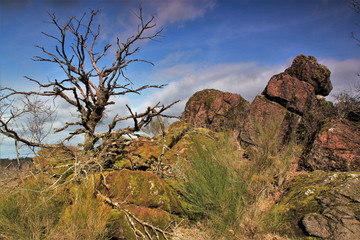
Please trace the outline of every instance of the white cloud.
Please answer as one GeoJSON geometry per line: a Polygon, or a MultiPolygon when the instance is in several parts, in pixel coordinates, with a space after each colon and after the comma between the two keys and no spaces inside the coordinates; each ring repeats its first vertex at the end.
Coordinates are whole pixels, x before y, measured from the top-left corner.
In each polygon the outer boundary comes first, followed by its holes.
{"type": "Polygon", "coordinates": [[[197,91],[211,88],[239,94],[246,99],[250,101],[265,88],[267,82],[272,75],[282,72],[285,68],[284,66],[261,66],[254,62],[247,63],[228,63],[220,64],[204,67],[203,64],[191,65],[191,64],[175,66],[160,71],[157,75],[170,76],[173,70],[175,76],[179,76],[179,72],[183,73],[182,77],[179,77],[177,81],[173,81],[166,87],[156,92],[144,103],[142,107],[153,104],[156,101],[160,101],[165,104],[177,100],[181,100],[181,102],[173,107],[169,112],[170,114],[178,115],[183,111],[187,100],[197,91]]]}
{"type": "Polygon", "coordinates": [[[212,0],[179,0],[175,1],[169,0],[159,0],[155,1],[151,1],[148,3],[156,5],[156,10],[157,24],[160,26],[165,26],[165,25],[177,22],[181,22],[194,19],[203,16],[205,12],[214,7],[216,1],[212,0]]]}
{"type": "MultiPolygon", "coordinates": [[[[333,85],[333,89],[332,93],[334,94],[339,92],[343,90],[347,90],[355,84],[353,83],[360,82],[360,77],[356,74],[360,73],[360,59],[348,59],[344,60],[328,59],[319,60],[320,63],[328,67],[331,72],[331,76],[330,77],[333,85]]],[[[328,99],[332,99],[331,97],[328,99]]]]}

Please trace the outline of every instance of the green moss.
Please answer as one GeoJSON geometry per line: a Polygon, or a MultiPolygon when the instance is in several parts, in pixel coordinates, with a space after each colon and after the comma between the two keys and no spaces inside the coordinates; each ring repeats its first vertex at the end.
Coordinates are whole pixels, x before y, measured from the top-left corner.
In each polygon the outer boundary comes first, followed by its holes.
{"type": "Polygon", "coordinates": [[[39,168],[43,171],[45,171],[51,175],[58,176],[65,173],[65,178],[73,172],[68,170],[70,165],[74,163],[74,158],[75,154],[79,152],[80,150],[74,147],[67,147],[65,148],[49,148],[41,149],[38,153],[38,155],[33,158],[34,164],[35,167],[39,168]]]}
{"type": "Polygon", "coordinates": [[[109,196],[122,202],[127,204],[131,204],[153,208],[158,208],[170,212],[181,214],[182,210],[181,205],[175,194],[162,178],[155,174],[150,172],[138,171],[122,170],[120,171],[114,171],[106,174],[107,183],[110,187],[109,192],[109,196]]]}

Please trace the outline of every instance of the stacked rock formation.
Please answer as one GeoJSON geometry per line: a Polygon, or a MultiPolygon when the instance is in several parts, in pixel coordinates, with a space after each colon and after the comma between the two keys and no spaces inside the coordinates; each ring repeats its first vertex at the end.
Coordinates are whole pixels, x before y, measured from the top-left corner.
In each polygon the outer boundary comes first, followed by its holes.
{"type": "Polygon", "coordinates": [[[281,144],[285,144],[295,137],[303,117],[318,104],[317,95],[325,96],[329,94],[332,89],[330,78],[330,72],[325,66],[318,64],[316,58],[309,56],[299,55],[294,60],[291,66],[282,73],[275,75],[271,78],[262,94],[257,96],[251,105],[250,116],[247,124],[240,140],[246,144],[256,144],[254,125],[262,125],[279,124],[278,133],[273,135],[278,135],[281,144]]]}
{"type": "Polygon", "coordinates": [[[332,91],[332,85],[330,79],[330,72],[328,68],[318,63],[315,57],[300,55],[293,60],[293,64],[282,73],[272,76],[263,92],[250,104],[239,95],[211,89],[204,90],[196,93],[190,98],[181,117],[183,121],[198,127],[202,127],[217,131],[221,131],[225,129],[230,129],[238,133],[240,143],[244,146],[257,145],[257,140],[259,126],[268,128],[269,132],[282,146],[290,141],[296,139],[306,145],[303,155],[299,162],[299,169],[309,171],[319,170],[330,171],[341,171],[360,170],[360,130],[358,122],[342,119],[337,119],[333,112],[333,104],[323,99],[332,91]]]}

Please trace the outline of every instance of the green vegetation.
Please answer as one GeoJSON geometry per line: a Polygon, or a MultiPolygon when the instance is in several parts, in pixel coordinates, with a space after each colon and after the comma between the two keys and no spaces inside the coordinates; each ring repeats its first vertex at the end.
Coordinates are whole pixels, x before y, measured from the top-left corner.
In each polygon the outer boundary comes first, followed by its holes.
{"type": "Polygon", "coordinates": [[[94,182],[90,179],[79,184],[75,184],[72,186],[62,187],[52,190],[46,190],[49,186],[49,179],[44,175],[37,175],[26,180],[20,187],[13,191],[2,191],[0,198],[0,236],[6,239],[29,239],[33,240],[48,239],[58,240],[61,239],[67,240],[78,239],[108,239],[105,235],[111,230],[106,226],[111,208],[110,209],[96,199],[94,193],[94,182]]]}
{"type": "Polygon", "coordinates": [[[218,141],[216,145],[203,145],[194,138],[195,147],[189,159],[190,163],[185,174],[186,181],[184,188],[186,197],[194,206],[197,211],[203,214],[205,225],[212,234],[214,240],[224,236],[228,239],[255,239],[258,232],[274,232],[268,227],[272,220],[267,218],[265,214],[283,192],[283,185],[288,177],[289,171],[294,161],[300,154],[301,147],[291,143],[283,147],[279,141],[281,122],[271,121],[264,124],[255,124],[257,135],[255,140],[257,146],[249,147],[246,152],[250,159],[243,159],[244,150],[235,146],[235,141],[228,137],[218,141]]]}
{"type": "MultiPolygon", "coordinates": [[[[282,144],[282,121],[265,119],[254,124],[253,146],[242,148],[230,133],[217,133],[201,128],[190,128],[187,124],[179,122],[171,126],[166,138],[168,144],[176,142],[172,149],[165,151],[163,161],[174,170],[174,175],[164,176],[155,172],[134,170],[124,168],[119,170],[105,170],[100,173],[91,173],[87,176],[48,190],[57,179],[50,167],[48,172],[44,167],[45,163],[55,167],[72,157],[61,152],[40,152],[40,156],[36,158],[36,165],[44,173],[25,178],[14,190],[2,190],[0,198],[0,236],[6,239],[67,239],[110,239],[115,236],[130,239],[156,239],[156,235],[163,240],[165,235],[153,229],[152,225],[163,231],[169,231],[180,222],[182,228],[187,223],[199,226],[214,239],[282,239],[316,239],[303,236],[301,229],[297,227],[299,221],[305,214],[316,214],[322,211],[317,198],[325,193],[330,196],[329,189],[336,189],[347,179],[347,175],[328,173],[318,171],[293,177],[292,170],[302,150],[302,146],[292,141],[286,145],[282,144]],[[110,203],[98,197],[99,192],[110,199],[110,203]],[[335,179],[324,185],[317,184],[324,183],[324,179],[335,179]],[[121,203],[121,208],[114,207],[113,203],[121,203]],[[291,189],[284,197],[285,189],[291,189]]],[[[161,147],[154,142],[145,140],[133,145],[130,151],[145,159],[158,155],[161,147]]]]}
{"type": "Polygon", "coordinates": [[[59,194],[57,190],[50,192],[41,192],[47,185],[47,181],[46,177],[42,175],[39,175],[35,178],[28,179],[16,192],[1,190],[0,199],[0,236],[2,235],[8,239],[43,239],[49,236],[59,222],[61,214],[64,208],[66,201],[63,194],[59,194]]]}
{"type": "Polygon", "coordinates": [[[243,206],[242,197],[246,191],[244,183],[240,177],[240,173],[236,167],[229,168],[230,165],[235,165],[231,161],[238,159],[235,152],[229,145],[223,144],[219,145],[219,148],[202,145],[195,140],[195,150],[190,160],[191,164],[185,174],[186,182],[184,188],[186,197],[194,207],[196,212],[202,213],[207,220],[207,225],[212,231],[215,237],[231,234],[235,229],[239,227],[239,223],[243,210],[243,206]],[[221,156],[224,150],[230,150],[228,154],[221,156]],[[227,149],[221,148],[226,146],[227,149]]]}
{"type": "Polygon", "coordinates": [[[67,197],[70,200],[71,204],[66,206],[64,209],[59,222],[55,229],[56,231],[51,234],[51,239],[65,239],[63,240],[72,239],[108,239],[108,235],[111,230],[107,224],[110,217],[111,208],[106,205],[95,198],[95,181],[93,177],[84,180],[81,184],[76,184],[70,188],[67,197]]]}

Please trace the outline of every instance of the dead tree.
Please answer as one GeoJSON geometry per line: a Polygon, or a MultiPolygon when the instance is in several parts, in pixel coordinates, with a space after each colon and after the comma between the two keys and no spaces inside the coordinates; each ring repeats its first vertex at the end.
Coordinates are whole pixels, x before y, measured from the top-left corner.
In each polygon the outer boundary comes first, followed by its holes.
{"type": "MultiPolygon", "coordinates": [[[[94,20],[99,11],[92,10],[89,14],[84,14],[80,18],[72,17],[62,24],[55,14],[49,14],[51,22],[59,33],[54,35],[43,32],[41,33],[58,44],[50,50],[42,46],[35,46],[41,50],[43,56],[36,56],[31,59],[35,61],[55,63],[66,76],[61,80],[50,80],[46,82],[29,77],[25,77],[39,87],[40,91],[21,91],[6,87],[1,88],[0,102],[8,101],[11,105],[13,97],[28,97],[32,96],[58,98],[63,100],[69,105],[75,108],[79,117],[76,122],[65,122],[63,126],[54,130],[54,133],[69,131],[69,135],[59,143],[61,144],[77,135],[84,135],[84,150],[90,150],[114,134],[121,136],[134,134],[151,121],[153,117],[165,116],[163,112],[177,102],[164,106],[159,103],[146,109],[140,113],[136,113],[127,105],[128,113],[117,113],[107,126],[107,131],[99,132],[97,128],[100,122],[104,120],[106,107],[115,104],[115,97],[131,93],[140,94],[143,90],[151,88],[161,88],[166,85],[144,85],[134,88],[131,80],[126,77],[125,68],[135,62],[153,63],[146,60],[135,58],[135,54],[141,50],[137,43],[142,41],[153,40],[161,36],[161,31],[155,31],[154,16],[145,21],[140,7],[137,17],[139,21],[137,32],[122,43],[118,37],[115,44],[110,43],[98,48],[98,42],[100,35],[100,25],[95,25],[94,20]],[[111,65],[104,66],[100,63],[110,52],[115,54],[111,65]],[[119,123],[126,120],[133,120],[133,126],[120,128],[119,123]]],[[[40,138],[33,138],[29,139],[20,134],[12,125],[19,115],[9,107],[6,118],[4,112],[0,119],[0,132],[17,141],[33,147],[48,147],[49,145],[43,143],[40,138]]]]}

